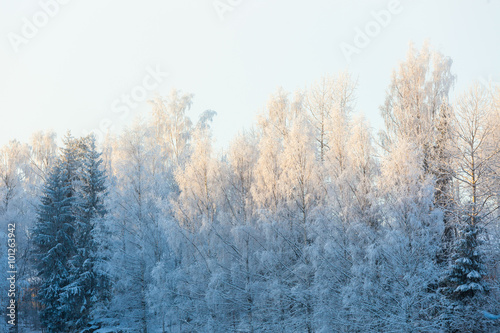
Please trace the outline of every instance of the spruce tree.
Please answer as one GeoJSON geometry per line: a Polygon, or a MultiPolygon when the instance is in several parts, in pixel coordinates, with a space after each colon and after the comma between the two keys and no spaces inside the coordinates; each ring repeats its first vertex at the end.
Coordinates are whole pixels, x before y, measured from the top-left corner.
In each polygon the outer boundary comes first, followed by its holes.
{"type": "Polygon", "coordinates": [[[39,211],[38,222],[34,231],[34,239],[36,247],[38,268],[42,282],[39,298],[44,307],[41,316],[42,323],[46,326],[49,332],[82,331],[89,327],[93,308],[99,302],[105,301],[109,296],[109,279],[100,267],[99,262],[105,259],[99,255],[99,245],[96,241],[95,224],[105,216],[104,199],[106,192],[105,182],[106,177],[101,165],[102,163],[101,154],[97,151],[94,137],[75,139],[68,134],[64,140],[65,145],[61,150],[61,157],[46,183],[39,211]]]}
{"type": "Polygon", "coordinates": [[[74,241],[75,221],[72,211],[74,200],[71,191],[71,184],[68,178],[68,174],[64,172],[63,166],[61,163],[53,168],[45,185],[38,212],[37,220],[34,231],[35,258],[41,281],[38,298],[42,306],[40,313],[41,322],[46,328],[48,332],[63,332],[67,331],[68,308],[62,303],[61,294],[70,281],[71,259],[76,250],[74,241]]]}
{"type": "Polygon", "coordinates": [[[453,260],[450,272],[447,278],[447,288],[445,289],[450,297],[454,299],[463,301],[468,298],[473,297],[476,293],[486,291],[486,286],[484,283],[483,278],[486,274],[484,266],[482,262],[481,253],[479,249],[480,241],[478,237],[481,229],[475,224],[469,222],[463,226],[455,245],[456,250],[453,256],[453,260]]]}
{"type": "Polygon", "coordinates": [[[76,202],[73,213],[75,217],[76,227],[75,238],[76,252],[71,260],[72,268],[70,275],[70,283],[64,288],[63,299],[70,309],[72,328],[79,330],[87,328],[91,320],[91,313],[96,303],[103,301],[108,297],[109,279],[103,271],[98,268],[98,261],[103,260],[100,254],[95,232],[95,223],[105,215],[104,199],[106,192],[105,182],[106,177],[102,167],[101,153],[97,151],[94,137],[90,136],[79,140],[75,140],[70,144],[75,148],[74,155],[78,156],[77,165],[78,170],[76,178],[75,194],[76,202]]]}

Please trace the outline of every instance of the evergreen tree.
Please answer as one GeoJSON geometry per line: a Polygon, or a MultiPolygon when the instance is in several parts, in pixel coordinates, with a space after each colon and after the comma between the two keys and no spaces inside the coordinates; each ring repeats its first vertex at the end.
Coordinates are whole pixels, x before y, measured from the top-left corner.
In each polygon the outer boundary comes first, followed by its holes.
{"type": "Polygon", "coordinates": [[[67,321],[69,315],[67,306],[63,305],[61,296],[64,289],[69,283],[71,266],[70,261],[76,250],[74,240],[75,222],[72,210],[74,203],[74,198],[71,194],[71,184],[68,178],[68,174],[63,171],[64,164],[60,163],[51,172],[45,186],[38,212],[37,222],[34,229],[35,258],[41,281],[38,298],[43,307],[40,314],[42,324],[47,328],[47,332],[63,332],[68,330],[67,321]]]}
{"type": "Polygon", "coordinates": [[[103,218],[105,213],[104,200],[106,190],[105,183],[106,177],[102,168],[101,154],[97,151],[94,137],[75,139],[68,134],[64,140],[65,145],[61,150],[62,154],[56,166],[50,174],[45,187],[34,233],[34,240],[36,247],[38,269],[42,280],[39,296],[40,301],[45,307],[41,314],[41,320],[49,331],[81,330],[89,326],[93,309],[98,302],[108,299],[109,279],[98,264],[105,258],[101,257],[94,230],[96,221],[103,218]]]}
{"type": "MultiPolygon", "coordinates": [[[[78,187],[75,187],[76,203],[73,212],[76,224],[75,243],[77,250],[72,259],[71,281],[64,289],[63,297],[64,301],[70,308],[72,319],[71,324],[74,329],[81,329],[86,328],[91,319],[91,312],[97,302],[105,300],[108,296],[109,279],[103,271],[98,269],[97,262],[104,259],[99,257],[99,248],[95,238],[95,224],[106,212],[104,205],[104,199],[106,192],[105,182],[106,178],[102,165],[101,153],[97,151],[94,137],[90,136],[79,140],[75,140],[69,144],[77,148],[73,155],[79,156],[77,163],[78,171],[77,175],[78,187]]],[[[67,146],[66,151],[72,151],[67,146]]]]}
{"type": "Polygon", "coordinates": [[[480,241],[478,238],[480,228],[476,225],[468,223],[462,229],[456,242],[456,249],[453,258],[454,259],[448,279],[448,286],[446,290],[449,295],[458,300],[464,300],[469,297],[473,297],[478,292],[483,292],[486,288],[482,279],[486,274],[484,266],[482,262],[481,254],[478,248],[480,241]]]}

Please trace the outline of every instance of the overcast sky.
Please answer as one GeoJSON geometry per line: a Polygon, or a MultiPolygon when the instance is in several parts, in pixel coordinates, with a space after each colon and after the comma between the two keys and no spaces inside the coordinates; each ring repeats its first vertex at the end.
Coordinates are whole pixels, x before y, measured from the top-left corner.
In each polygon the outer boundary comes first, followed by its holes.
{"type": "Polygon", "coordinates": [[[265,106],[269,96],[280,86],[289,91],[301,89],[325,75],[348,70],[359,79],[357,109],[365,114],[375,129],[381,125],[378,107],[382,104],[392,71],[404,57],[410,40],[420,48],[426,38],[433,47],[454,60],[453,69],[458,78],[454,92],[462,91],[474,80],[500,82],[500,0],[446,1],[352,1],[313,0],[305,1],[275,0],[157,0],[153,1],[53,0],[0,1],[0,145],[14,138],[24,141],[36,130],[53,128],[60,136],[69,128],[75,135],[112,125],[116,128],[131,124],[135,116],[149,112],[150,108],[145,100],[158,94],[165,95],[173,88],[194,94],[194,104],[189,114],[193,120],[206,109],[216,110],[214,133],[218,147],[224,147],[238,131],[253,124],[257,115],[265,106]],[[367,41],[358,36],[360,31],[370,32],[367,41]],[[342,47],[355,51],[348,60],[342,47]],[[126,95],[136,96],[125,102],[126,95]]]}

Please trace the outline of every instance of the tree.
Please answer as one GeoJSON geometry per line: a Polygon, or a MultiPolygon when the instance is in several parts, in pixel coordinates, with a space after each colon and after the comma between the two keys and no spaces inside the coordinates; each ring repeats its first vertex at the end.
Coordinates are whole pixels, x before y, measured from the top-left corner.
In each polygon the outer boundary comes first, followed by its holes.
{"type": "Polygon", "coordinates": [[[56,132],[45,132],[39,131],[32,134],[30,141],[30,152],[29,157],[30,161],[29,166],[29,173],[27,173],[27,180],[30,186],[27,190],[31,193],[36,193],[36,196],[40,195],[36,191],[39,186],[41,187],[46,179],[47,176],[56,162],[58,157],[58,148],[56,142],[56,132]]]}
{"type": "Polygon", "coordinates": [[[457,101],[453,135],[455,144],[453,153],[456,171],[453,175],[460,194],[455,200],[457,218],[460,222],[460,236],[457,241],[450,274],[447,278],[447,290],[455,299],[462,300],[473,297],[477,293],[485,290],[483,278],[486,274],[479,246],[480,242],[479,236],[485,225],[494,217],[494,213],[499,207],[495,199],[495,186],[496,168],[500,155],[500,144],[496,137],[500,129],[500,121],[492,100],[487,92],[476,84],[466,93],[460,96],[457,101]]]}
{"type": "Polygon", "coordinates": [[[354,94],[357,82],[353,81],[349,73],[341,73],[336,77],[330,76],[324,77],[310,88],[305,95],[305,99],[304,104],[310,115],[311,122],[315,130],[315,135],[319,152],[319,157],[320,161],[324,161],[326,151],[330,148],[332,136],[335,132],[334,123],[338,124],[339,117],[344,117],[349,115],[353,108],[354,94]]]}
{"type": "Polygon", "coordinates": [[[382,134],[386,149],[389,149],[400,140],[410,139],[423,149],[424,157],[423,165],[427,171],[429,151],[432,145],[435,122],[442,105],[448,103],[448,95],[455,79],[454,75],[450,72],[452,61],[436,52],[431,53],[426,42],[420,51],[416,51],[412,43],[407,54],[406,61],[401,63],[398,70],[393,72],[391,82],[384,105],[380,108],[385,122],[386,130],[382,134]]]}
{"type": "MultiPolygon", "coordinates": [[[[253,333],[259,326],[259,322],[256,318],[255,302],[259,292],[257,285],[262,282],[262,278],[255,273],[258,266],[256,255],[259,249],[257,218],[255,208],[255,201],[251,194],[251,190],[255,177],[254,169],[258,158],[257,139],[255,133],[251,132],[240,135],[233,140],[230,147],[227,186],[223,188],[225,201],[224,209],[229,213],[228,219],[232,226],[230,232],[233,236],[233,242],[239,253],[232,258],[237,258],[237,264],[232,265],[234,289],[231,293],[235,295],[234,299],[241,307],[239,329],[253,333]]],[[[221,177],[226,172],[222,168],[221,177]]],[[[236,261],[231,258],[231,262],[236,261]]]]}
{"type": "Polygon", "coordinates": [[[384,119],[386,129],[382,134],[383,147],[388,151],[400,140],[412,140],[423,152],[422,164],[426,172],[430,173],[443,162],[435,159],[440,157],[439,153],[432,154],[433,147],[443,149],[435,139],[439,138],[436,132],[440,132],[441,136],[447,136],[449,121],[446,120],[449,115],[449,107],[448,96],[456,77],[451,72],[452,60],[436,52],[431,52],[426,42],[420,51],[416,50],[411,43],[406,60],[399,65],[399,69],[394,71],[384,105],[380,108],[384,119]]]}
{"type": "Polygon", "coordinates": [[[110,281],[108,276],[98,266],[100,261],[105,260],[100,254],[100,247],[95,238],[95,223],[102,222],[105,213],[104,198],[106,194],[106,175],[101,166],[102,162],[101,155],[96,149],[95,137],[89,136],[80,140],[81,157],[78,175],[79,186],[75,189],[75,206],[73,210],[76,224],[75,237],[76,254],[71,258],[72,268],[70,272],[70,283],[65,287],[62,296],[64,303],[70,305],[72,316],[72,329],[81,330],[87,328],[92,318],[92,313],[98,302],[104,302],[109,296],[110,281]]]}
{"type": "Polygon", "coordinates": [[[93,137],[75,139],[69,134],[64,139],[65,146],[61,150],[61,155],[46,182],[36,225],[33,232],[37,256],[43,259],[37,261],[37,267],[42,278],[42,285],[39,291],[39,299],[46,308],[42,312],[42,321],[49,331],[72,330],[82,330],[88,328],[96,303],[106,300],[110,281],[98,268],[100,258],[94,230],[96,219],[102,219],[105,212],[104,204],[105,188],[105,175],[101,167],[101,160],[93,137]],[[50,273],[53,264],[58,268],[50,273]],[[53,253],[44,257],[44,252],[53,253]],[[61,317],[57,321],[54,317],[61,317]]]}
{"type": "Polygon", "coordinates": [[[211,136],[208,123],[214,115],[210,112],[205,114],[208,118],[202,116],[193,134],[193,143],[192,152],[184,168],[177,170],[176,178],[180,191],[178,211],[179,220],[183,223],[185,227],[194,231],[200,228],[210,228],[215,219],[217,207],[217,190],[215,180],[215,173],[218,167],[217,162],[213,159],[212,154],[211,136]]]}
{"type": "Polygon", "coordinates": [[[15,196],[23,192],[22,185],[22,179],[27,171],[28,159],[28,147],[15,140],[0,149],[0,195],[1,201],[0,208],[0,212],[5,213],[8,209],[10,204],[15,196]]]}
{"type": "Polygon", "coordinates": [[[288,98],[288,94],[280,88],[268,101],[268,115],[260,117],[259,122],[260,135],[259,146],[259,150],[260,154],[255,167],[255,181],[252,187],[252,194],[258,206],[272,213],[276,213],[282,201],[283,195],[279,187],[280,177],[282,171],[279,164],[279,160],[283,150],[285,142],[287,138],[290,125],[290,118],[292,118],[292,112],[288,98]]]}
{"type": "Polygon", "coordinates": [[[77,252],[74,240],[75,224],[73,213],[74,197],[71,190],[71,182],[65,168],[64,163],[60,162],[53,168],[45,185],[39,208],[37,221],[33,231],[35,247],[35,258],[42,282],[38,294],[38,299],[43,306],[40,314],[42,322],[49,332],[57,332],[68,331],[69,327],[67,321],[70,317],[70,310],[61,297],[65,287],[70,283],[71,257],[77,252]]]}
{"type": "Polygon", "coordinates": [[[421,160],[425,173],[433,176],[435,180],[434,204],[444,212],[445,232],[443,236],[442,249],[444,256],[448,253],[453,234],[454,222],[450,214],[452,208],[451,167],[450,156],[445,152],[449,151],[451,124],[451,109],[449,103],[449,94],[455,80],[455,76],[451,71],[452,60],[437,52],[431,52],[426,41],[419,52],[410,44],[406,59],[393,74],[384,105],[380,108],[385,124],[385,131],[381,132],[382,147],[387,151],[391,151],[393,147],[397,147],[399,141],[411,141],[416,144],[416,148],[422,151],[421,160]]]}
{"type": "Polygon", "coordinates": [[[373,241],[368,244],[366,260],[353,266],[353,272],[346,297],[354,321],[353,329],[364,331],[430,331],[439,330],[438,311],[438,295],[432,286],[438,282],[438,271],[434,259],[439,248],[439,242],[443,227],[440,211],[433,210],[433,193],[432,178],[425,173],[421,160],[423,152],[412,142],[399,141],[398,146],[384,158],[381,170],[382,174],[378,182],[381,202],[382,222],[373,241]]]}
{"type": "Polygon", "coordinates": [[[109,218],[109,229],[114,236],[111,242],[112,259],[110,257],[110,269],[113,282],[113,301],[109,310],[110,326],[116,329],[126,329],[144,333],[148,331],[148,309],[147,294],[149,273],[160,253],[155,253],[155,242],[150,241],[157,236],[158,232],[154,230],[152,209],[154,209],[151,190],[152,184],[150,157],[153,152],[147,142],[151,134],[148,127],[138,121],[120,137],[118,142],[119,146],[113,152],[114,156],[113,175],[117,184],[111,200],[111,209],[114,215],[109,218]],[[119,320],[126,317],[128,320],[119,320]]]}
{"type": "Polygon", "coordinates": [[[489,93],[476,84],[467,93],[460,96],[457,102],[453,135],[453,139],[456,143],[453,153],[456,170],[453,176],[457,180],[461,198],[460,207],[467,216],[470,224],[475,226],[479,223],[478,219],[482,219],[485,224],[484,218],[492,218],[492,212],[499,208],[495,203],[496,185],[496,169],[500,154],[500,144],[497,139],[500,128],[500,118],[489,93]]]}
{"type": "MultiPolygon", "coordinates": [[[[179,95],[179,91],[173,89],[167,99],[158,97],[150,102],[153,106],[152,119],[152,125],[154,129],[154,135],[161,148],[160,152],[164,162],[174,164],[173,167],[181,162],[186,156],[190,135],[192,125],[190,119],[185,115],[192,103],[193,95],[189,94],[179,95]]],[[[165,167],[169,167],[167,164],[165,167]]]]}
{"type": "Polygon", "coordinates": [[[179,290],[188,297],[181,305],[181,320],[189,323],[193,329],[197,330],[203,327],[209,330],[220,331],[226,331],[230,322],[230,317],[231,312],[226,305],[230,302],[231,297],[228,290],[232,288],[226,284],[230,279],[227,257],[234,254],[235,250],[227,236],[228,230],[226,225],[222,225],[219,216],[221,207],[223,203],[223,189],[226,185],[225,180],[220,178],[221,163],[213,157],[210,123],[215,115],[214,111],[207,110],[201,116],[192,134],[192,151],[183,169],[177,169],[176,178],[180,190],[179,195],[175,200],[175,213],[179,226],[179,232],[184,241],[180,259],[184,267],[183,271],[190,274],[190,279],[178,285],[179,290]],[[196,310],[197,316],[193,316],[196,310]]]}

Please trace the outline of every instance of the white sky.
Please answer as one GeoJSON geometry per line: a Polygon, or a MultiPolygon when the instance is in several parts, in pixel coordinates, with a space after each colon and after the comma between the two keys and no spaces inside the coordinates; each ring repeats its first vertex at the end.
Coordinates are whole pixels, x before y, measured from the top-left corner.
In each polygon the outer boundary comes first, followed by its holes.
{"type": "Polygon", "coordinates": [[[389,25],[381,30],[348,64],[339,46],[343,42],[353,44],[356,28],[364,29],[373,19],[371,12],[387,9],[390,1],[274,0],[158,0],[142,1],[70,0],[31,38],[15,52],[9,40],[9,32],[22,36],[23,17],[33,22],[33,15],[40,17],[41,4],[52,0],[0,1],[0,146],[15,138],[25,142],[35,130],[54,129],[60,136],[69,128],[76,136],[99,127],[100,120],[109,119],[117,127],[130,124],[135,115],[149,113],[150,106],[144,101],[121,118],[110,110],[113,102],[142,84],[148,69],[158,67],[170,74],[157,89],[148,92],[149,99],[157,93],[165,95],[173,88],[196,94],[189,114],[194,121],[205,109],[213,109],[218,113],[214,123],[214,134],[219,147],[225,146],[238,131],[255,123],[256,116],[265,106],[269,96],[280,86],[291,92],[305,87],[322,76],[347,69],[359,77],[357,108],[367,116],[375,129],[381,125],[378,107],[382,104],[392,71],[404,57],[411,39],[420,48],[424,39],[429,39],[432,46],[454,60],[453,70],[458,76],[455,92],[463,91],[473,80],[500,81],[500,0],[440,1],[419,1],[401,0],[401,13],[392,16],[389,25]],[[222,21],[213,5],[217,2],[235,4],[222,21]]]}

